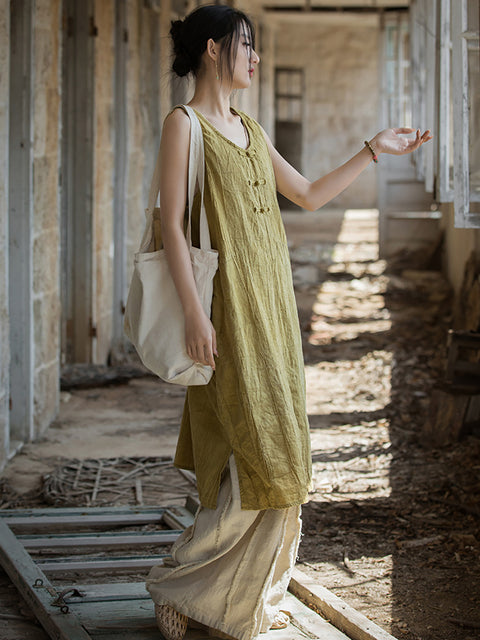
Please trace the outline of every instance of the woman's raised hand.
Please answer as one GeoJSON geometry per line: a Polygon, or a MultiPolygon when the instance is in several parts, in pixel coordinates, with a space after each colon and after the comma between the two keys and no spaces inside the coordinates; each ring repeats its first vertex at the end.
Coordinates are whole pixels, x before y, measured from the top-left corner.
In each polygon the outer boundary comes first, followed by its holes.
{"type": "Polygon", "coordinates": [[[218,357],[216,339],[216,333],[212,323],[203,310],[185,315],[185,323],[186,349],[189,357],[194,361],[206,365],[210,365],[215,371],[215,366],[214,355],[218,357]]]}
{"type": "Polygon", "coordinates": [[[386,129],[380,132],[370,141],[376,153],[386,153],[396,155],[403,155],[412,152],[420,147],[424,143],[434,138],[427,129],[422,135],[420,129],[417,128],[415,138],[407,138],[400,135],[415,133],[415,129],[404,127],[401,128],[392,128],[386,129]]]}

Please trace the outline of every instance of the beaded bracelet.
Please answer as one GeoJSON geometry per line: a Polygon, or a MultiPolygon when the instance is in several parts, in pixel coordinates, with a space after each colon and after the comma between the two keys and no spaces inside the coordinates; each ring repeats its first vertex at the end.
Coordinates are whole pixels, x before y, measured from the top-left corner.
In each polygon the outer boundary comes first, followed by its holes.
{"type": "Polygon", "coordinates": [[[373,148],[369,142],[365,140],[364,143],[367,148],[368,148],[372,155],[374,164],[375,163],[378,163],[378,157],[375,152],[373,148]]]}

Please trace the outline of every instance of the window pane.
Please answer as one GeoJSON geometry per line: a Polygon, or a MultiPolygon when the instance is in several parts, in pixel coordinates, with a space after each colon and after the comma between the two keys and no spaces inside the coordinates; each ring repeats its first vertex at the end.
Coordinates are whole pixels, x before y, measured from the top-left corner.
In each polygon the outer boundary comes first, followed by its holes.
{"type": "Polygon", "coordinates": [[[289,103],[288,99],[281,98],[277,98],[277,110],[276,119],[282,121],[287,121],[288,119],[288,103],[289,103]]]}
{"type": "Polygon", "coordinates": [[[295,72],[291,74],[291,79],[290,94],[301,95],[302,91],[301,80],[301,74],[297,72],[295,72]]]}
{"type": "Polygon", "coordinates": [[[389,59],[393,59],[396,57],[397,45],[397,39],[398,31],[396,26],[391,25],[386,27],[386,57],[389,59]]]}
{"type": "Polygon", "coordinates": [[[279,71],[277,73],[277,93],[282,94],[287,94],[288,90],[288,77],[287,73],[279,71]]]}
{"type": "Polygon", "coordinates": [[[289,69],[281,68],[276,70],[276,120],[283,122],[301,122],[302,118],[302,103],[303,97],[302,93],[303,83],[303,71],[298,69],[289,69]]]}
{"type": "Polygon", "coordinates": [[[291,121],[295,121],[300,122],[302,118],[301,110],[302,102],[301,104],[301,99],[294,99],[290,100],[290,114],[289,120],[291,121]]]}

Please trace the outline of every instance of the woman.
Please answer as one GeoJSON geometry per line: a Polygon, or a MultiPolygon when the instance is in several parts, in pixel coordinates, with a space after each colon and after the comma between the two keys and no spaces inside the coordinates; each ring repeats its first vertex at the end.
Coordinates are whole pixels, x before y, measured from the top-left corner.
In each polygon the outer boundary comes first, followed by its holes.
{"type": "Polygon", "coordinates": [[[183,228],[187,186],[190,119],[181,107],[173,110],[165,119],[161,145],[161,214],[162,236],[168,262],[184,310],[187,351],[192,360],[213,366],[215,373],[208,385],[188,388],[175,461],[176,466],[195,470],[201,505],[193,524],[173,545],[171,562],[152,568],[146,585],[154,601],[158,626],[167,640],[182,640],[188,623],[203,623],[214,636],[249,640],[271,628],[283,628],[289,618],[280,608],[295,561],[300,533],[300,506],[306,499],[311,477],[310,440],[306,413],[302,350],[286,238],[276,198],[276,190],[304,209],[316,210],[346,188],[379,153],[408,154],[430,138],[429,131],[410,140],[397,136],[413,129],[389,129],[379,133],[347,163],[313,183],[304,178],[278,154],[265,132],[252,118],[229,107],[232,90],[249,88],[260,59],[255,51],[253,26],[246,15],[225,5],[201,7],[171,27],[175,58],[172,68],[180,77],[193,72],[196,90],[190,104],[198,116],[204,137],[206,178],[205,202],[212,244],[219,253],[219,268],[215,277],[211,319],[205,314],[198,299],[183,228]]]}

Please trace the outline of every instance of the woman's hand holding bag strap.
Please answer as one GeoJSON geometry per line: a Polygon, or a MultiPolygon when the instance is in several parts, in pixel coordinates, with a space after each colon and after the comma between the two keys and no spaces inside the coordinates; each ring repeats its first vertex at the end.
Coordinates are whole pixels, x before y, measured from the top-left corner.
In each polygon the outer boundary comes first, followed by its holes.
{"type": "MultiPolygon", "coordinates": [[[[125,310],[124,325],[125,333],[134,345],[144,365],[165,381],[186,386],[207,384],[213,373],[212,367],[194,362],[187,354],[185,343],[185,321],[182,306],[169,269],[164,249],[156,249],[154,227],[158,220],[159,209],[155,209],[160,183],[160,163],[157,159],[151,185],[146,213],[146,225],[139,251],[134,258],[134,268],[125,310]]],[[[208,317],[210,317],[213,291],[213,278],[218,267],[218,252],[211,249],[210,236],[204,202],[204,156],[203,137],[200,123],[193,109],[185,105],[183,107],[190,118],[191,124],[188,176],[188,219],[186,240],[190,253],[194,277],[201,303],[208,317]],[[192,246],[191,229],[192,209],[197,179],[201,196],[200,225],[200,248],[192,246]]]]}

